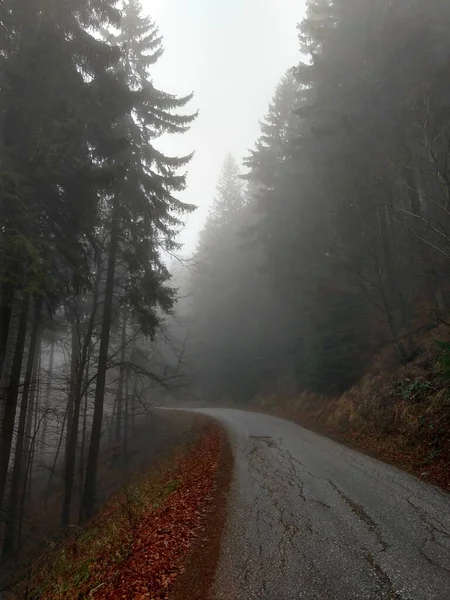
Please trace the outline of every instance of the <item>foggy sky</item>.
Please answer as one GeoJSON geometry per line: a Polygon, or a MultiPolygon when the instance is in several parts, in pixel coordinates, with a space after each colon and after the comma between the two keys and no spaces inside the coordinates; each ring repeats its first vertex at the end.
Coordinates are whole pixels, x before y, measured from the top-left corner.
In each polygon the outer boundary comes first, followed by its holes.
{"type": "Polygon", "coordinates": [[[304,14],[304,0],[142,0],[144,9],[156,22],[164,39],[165,53],[153,70],[155,85],[165,91],[184,95],[192,91],[196,94],[190,107],[201,112],[188,135],[161,141],[158,147],[177,156],[195,150],[195,156],[189,167],[188,188],[181,198],[200,207],[189,219],[180,240],[185,244],[184,255],[195,249],[197,235],[207,213],[209,203],[213,197],[218,176],[225,157],[230,152],[240,161],[259,136],[258,120],[264,116],[278,81],[287,69],[298,62],[299,54],[296,25],[304,14]]]}

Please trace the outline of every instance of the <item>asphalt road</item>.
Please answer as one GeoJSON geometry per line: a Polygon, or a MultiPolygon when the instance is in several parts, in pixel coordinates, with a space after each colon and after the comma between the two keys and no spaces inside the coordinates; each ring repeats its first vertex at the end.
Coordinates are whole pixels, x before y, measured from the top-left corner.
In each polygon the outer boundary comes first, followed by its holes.
{"type": "Polygon", "coordinates": [[[198,411],[216,418],[228,428],[236,462],[230,496],[228,517],[215,584],[215,600],[283,600],[287,599],[328,600],[450,600],[450,495],[403,472],[284,420],[258,414],[224,409],[202,409],[198,411]]]}

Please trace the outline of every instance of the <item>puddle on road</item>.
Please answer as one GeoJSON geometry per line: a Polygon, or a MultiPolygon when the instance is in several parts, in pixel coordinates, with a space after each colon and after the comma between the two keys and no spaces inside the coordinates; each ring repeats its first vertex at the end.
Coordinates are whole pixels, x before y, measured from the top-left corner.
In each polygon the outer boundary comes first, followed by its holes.
{"type": "Polygon", "coordinates": [[[277,447],[277,445],[275,439],[271,437],[265,436],[258,436],[252,435],[248,437],[251,440],[255,440],[266,444],[269,448],[277,447]]]}

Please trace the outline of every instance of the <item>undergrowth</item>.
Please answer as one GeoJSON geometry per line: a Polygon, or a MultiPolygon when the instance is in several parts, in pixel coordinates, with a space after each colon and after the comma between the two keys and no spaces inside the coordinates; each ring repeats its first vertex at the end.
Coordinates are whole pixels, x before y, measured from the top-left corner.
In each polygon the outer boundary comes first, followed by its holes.
{"type": "Polygon", "coordinates": [[[25,600],[60,600],[73,600],[91,597],[104,583],[101,575],[107,571],[119,573],[121,565],[131,555],[137,531],[142,517],[150,511],[157,511],[167,499],[180,485],[180,479],[171,479],[170,461],[167,464],[140,477],[136,481],[122,489],[103,509],[95,520],[84,528],[72,527],[68,529],[68,538],[60,545],[51,543],[29,573],[28,578],[11,593],[10,598],[25,600]]]}
{"type": "Polygon", "coordinates": [[[167,600],[179,576],[183,571],[196,544],[204,533],[204,521],[215,496],[217,478],[222,460],[225,436],[221,426],[204,420],[194,439],[174,446],[159,468],[141,475],[124,488],[102,508],[96,519],[84,528],[71,528],[71,535],[65,542],[48,549],[30,572],[28,578],[7,597],[16,600],[115,600],[119,598],[150,598],[154,600],[167,600]]]}
{"type": "Polygon", "coordinates": [[[395,349],[391,347],[384,348],[374,359],[365,376],[355,385],[340,396],[328,397],[308,392],[275,393],[254,399],[256,407],[272,413],[291,418],[301,423],[352,444],[411,471],[444,488],[450,488],[450,332],[447,326],[441,325],[423,331],[416,341],[418,350],[414,359],[405,365],[395,358],[395,349]]]}

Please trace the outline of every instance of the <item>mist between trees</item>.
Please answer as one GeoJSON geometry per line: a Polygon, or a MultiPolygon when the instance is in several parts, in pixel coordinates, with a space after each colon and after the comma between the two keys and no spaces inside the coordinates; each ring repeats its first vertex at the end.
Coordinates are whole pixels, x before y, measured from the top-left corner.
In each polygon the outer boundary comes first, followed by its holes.
{"type": "Polygon", "coordinates": [[[65,525],[94,514],[98,460],[101,443],[125,457],[136,416],[171,396],[178,402],[189,397],[209,403],[233,399],[244,405],[263,388],[287,378],[299,388],[331,395],[345,390],[360,378],[376,350],[391,341],[397,345],[400,360],[407,362],[415,355],[416,330],[444,318],[449,309],[450,209],[450,44],[450,4],[445,0],[313,0],[299,27],[299,62],[282,77],[261,126],[261,135],[241,167],[231,155],[227,160],[194,258],[168,261],[180,251],[175,239],[184,215],[195,208],[176,199],[185,184],[184,169],[191,157],[171,158],[156,150],[158,136],[185,132],[195,117],[186,107],[191,97],[178,98],[154,87],[151,68],[163,50],[155,24],[142,15],[137,1],[77,0],[49,4],[43,0],[5,0],[0,7],[1,194],[0,199],[0,338],[1,412],[0,485],[3,555],[8,555],[20,546],[24,509],[43,490],[33,482],[45,474],[44,491],[51,488],[53,477],[62,476],[61,524],[65,525]]]}
{"type": "MultiPolygon", "coordinates": [[[[191,157],[174,158],[163,155],[154,145],[158,136],[185,132],[196,115],[182,112],[190,97],[178,98],[155,88],[149,71],[162,52],[161,39],[152,20],[142,15],[138,1],[129,0],[120,12],[118,3],[101,0],[46,3],[13,1],[0,6],[1,197],[0,204],[0,359],[1,383],[0,502],[2,509],[2,555],[7,557],[20,546],[26,511],[41,493],[50,494],[53,477],[62,476],[61,525],[92,516],[95,506],[99,448],[109,441],[117,455],[126,457],[128,440],[134,433],[135,423],[151,402],[149,391],[157,382],[161,388],[180,384],[171,343],[160,329],[163,316],[173,305],[175,295],[164,255],[176,251],[175,235],[181,224],[179,217],[193,209],[174,196],[185,186],[185,176],[180,171],[191,157]],[[158,332],[158,348],[152,342],[158,332]]],[[[154,403],[158,393],[150,394],[154,403]]]]}
{"type": "Polygon", "coordinates": [[[245,158],[243,170],[230,157],[225,164],[211,213],[202,233],[192,269],[184,284],[186,299],[177,306],[189,325],[188,356],[200,388],[211,398],[247,402],[255,394],[283,379],[302,389],[324,394],[340,394],[362,376],[377,348],[394,341],[401,361],[407,362],[416,354],[415,335],[419,329],[446,317],[449,308],[450,208],[450,99],[446,82],[450,67],[450,49],[446,32],[450,22],[450,4],[444,1],[318,0],[309,3],[307,15],[298,28],[302,60],[281,78],[261,127],[261,136],[245,158]]]}

